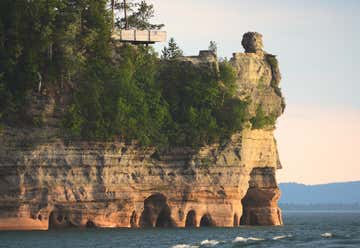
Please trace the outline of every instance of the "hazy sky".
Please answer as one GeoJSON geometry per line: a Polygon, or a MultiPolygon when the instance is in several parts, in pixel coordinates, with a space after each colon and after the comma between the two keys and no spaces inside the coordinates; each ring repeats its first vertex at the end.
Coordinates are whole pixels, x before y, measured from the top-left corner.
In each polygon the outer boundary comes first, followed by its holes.
{"type": "Polygon", "coordinates": [[[360,0],[208,0],[149,0],[155,5],[157,16],[156,20],[165,24],[170,37],[174,37],[187,55],[197,54],[199,50],[207,48],[210,40],[215,40],[219,46],[219,56],[230,57],[234,51],[242,51],[241,42],[242,34],[248,31],[257,31],[264,35],[265,50],[278,56],[283,76],[282,88],[287,100],[287,110],[278,122],[277,136],[281,158],[284,169],[278,172],[280,182],[292,181],[310,184],[354,180],[360,180],[360,91],[360,0]]]}

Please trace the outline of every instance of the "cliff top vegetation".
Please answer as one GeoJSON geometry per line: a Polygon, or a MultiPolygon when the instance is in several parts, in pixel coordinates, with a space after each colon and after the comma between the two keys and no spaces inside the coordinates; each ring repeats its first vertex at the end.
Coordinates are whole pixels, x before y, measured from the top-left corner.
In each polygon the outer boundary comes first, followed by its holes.
{"type": "MultiPolygon", "coordinates": [[[[183,54],[173,38],[160,58],[152,47],[125,45],[120,45],[111,40],[111,34],[114,23],[113,1],[103,0],[42,0],[36,1],[14,0],[1,0],[0,8],[0,123],[7,125],[41,125],[41,121],[24,120],[27,103],[27,95],[33,92],[53,92],[60,97],[67,96],[66,107],[62,122],[63,128],[67,134],[77,138],[91,140],[135,139],[144,145],[155,145],[160,147],[175,146],[199,146],[223,140],[242,128],[244,123],[250,119],[247,112],[247,102],[233,98],[235,79],[234,71],[227,61],[220,62],[218,70],[182,62],[176,58],[183,54]]],[[[161,28],[162,24],[151,24],[150,20],[153,15],[153,6],[142,1],[138,4],[129,6],[132,10],[131,26],[137,28],[161,28]]],[[[120,18],[116,23],[121,27],[125,22],[120,18]]],[[[116,5],[119,10],[125,6],[116,5]]]]}

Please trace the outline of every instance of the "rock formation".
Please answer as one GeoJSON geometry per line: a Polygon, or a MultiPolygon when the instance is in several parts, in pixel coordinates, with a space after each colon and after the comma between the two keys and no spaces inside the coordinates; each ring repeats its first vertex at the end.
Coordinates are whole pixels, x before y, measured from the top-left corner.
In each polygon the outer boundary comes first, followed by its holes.
{"type": "MultiPolygon", "coordinates": [[[[240,132],[233,135],[226,144],[212,144],[197,150],[185,147],[159,151],[153,148],[143,148],[135,142],[95,142],[67,140],[64,135],[59,137],[59,128],[56,124],[56,108],[52,107],[53,102],[49,96],[38,96],[32,107],[49,120],[44,128],[16,128],[6,127],[0,137],[0,230],[44,230],[71,227],[127,227],[131,228],[146,227],[190,227],[213,226],[231,227],[241,225],[282,225],[281,212],[277,205],[280,194],[274,174],[281,166],[272,127],[253,129],[250,124],[240,132]]],[[[283,113],[283,100],[278,86],[279,76],[277,65],[269,61],[269,55],[262,51],[261,35],[254,33],[244,35],[243,44],[247,53],[235,53],[231,62],[237,74],[237,98],[251,98],[250,111],[253,115],[259,106],[267,113],[277,117],[283,113]]],[[[190,63],[209,63],[215,66],[217,62],[210,53],[202,52],[199,57],[191,57],[186,60],[190,63]]]]}
{"type": "Polygon", "coordinates": [[[244,48],[246,53],[262,53],[263,51],[263,39],[262,35],[256,32],[247,32],[249,33],[245,33],[242,40],[242,44],[244,48]]]}

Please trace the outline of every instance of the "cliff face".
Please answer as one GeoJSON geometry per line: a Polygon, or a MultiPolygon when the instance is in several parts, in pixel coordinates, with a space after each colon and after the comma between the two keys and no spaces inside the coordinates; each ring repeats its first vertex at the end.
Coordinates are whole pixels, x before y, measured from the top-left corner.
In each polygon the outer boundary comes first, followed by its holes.
{"type": "MultiPolygon", "coordinates": [[[[233,135],[226,144],[214,144],[195,150],[188,148],[178,148],[165,151],[157,151],[152,148],[142,148],[135,143],[107,142],[80,142],[69,141],[56,135],[58,129],[53,118],[57,114],[52,102],[46,97],[42,97],[42,109],[38,110],[45,117],[49,116],[49,124],[44,128],[30,128],[22,129],[6,128],[0,137],[0,230],[27,230],[71,227],[151,227],[220,226],[229,227],[241,225],[282,225],[281,214],[276,204],[280,194],[275,177],[275,171],[281,167],[272,127],[254,130],[249,125],[241,132],[233,135]]],[[[274,68],[268,61],[267,54],[263,52],[262,45],[246,53],[236,53],[231,61],[237,73],[237,98],[251,98],[250,112],[254,114],[260,105],[265,113],[279,116],[282,112],[282,98],[277,94],[273,84],[275,75],[274,68]]],[[[187,60],[192,63],[216,63],[210,58],[212,54],[202,52],[199,57],[192,57],[187,60]]],[[[252,33],[242,43],[254,42],[253,37],[259,38],[258,34],[252,33]]]]}

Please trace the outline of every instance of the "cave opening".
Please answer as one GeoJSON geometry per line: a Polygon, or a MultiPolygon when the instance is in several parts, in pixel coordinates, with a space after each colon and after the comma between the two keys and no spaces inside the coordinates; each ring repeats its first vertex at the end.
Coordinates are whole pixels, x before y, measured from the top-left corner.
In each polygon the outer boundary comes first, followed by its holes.
{"type": "Polygon", "coordinates": [[[57,221],[60,222],[61,222],[65,219],[64,218],[60,213],[57,217],[57,221]]]}
{"type": "Polygon", "coordinates": [[[136,228],[138,227],[137,222],[137,215],[135,211],[134,210],[130,218],[130,224],[131,228],[136,228]]]}
{"type": "Polygon", "coordinates": [[[185,227],[195,227],[197,226],[196,219],[196,212],[194,210],[190,210],[192,211],[189,211],[186,218],[185,227]]]}
{"type": "Polygon", "coordinates": [[[94,222],[90,220],[88,220],[86,224],[86,227],[89,228],[95,228],[96,226],[94,222]]]}
{"type": "Polygon", "coordinates": [[[55,229],[71,227],[72,225],[68,219],[66,215],[65,215],[61,212],[56,211],[52,211],[49,216],[48,221],[48,228],[51,229],[55,229]]]}
{"type": "Polygon", "coordinates": [[[210,227],[214,226],[214,223],[210,215],[209,214],[205,214],[201,219],[200,223],[200,227],[210,227]]]}
{"type": "Polygon", "coordinates": [[[144,200],[144,209],[141,215],[140,220],[140,226],[144,228],[155,227],[171,227],[175,226],[174,222],[171,217],[171,210],[167,203],[167,198],[163,195],[158,193],[158,194],[151,195],[151,196],[144,200]]]}
{"type": "Polygon", "coordinates": [[[158,216],[155,226],[156,227],[160,227],[164,228],[169,227],[173,227],[173,222],[171,218],[171,212],[169,207],[167,205],[160,213],[158,216]]]}

